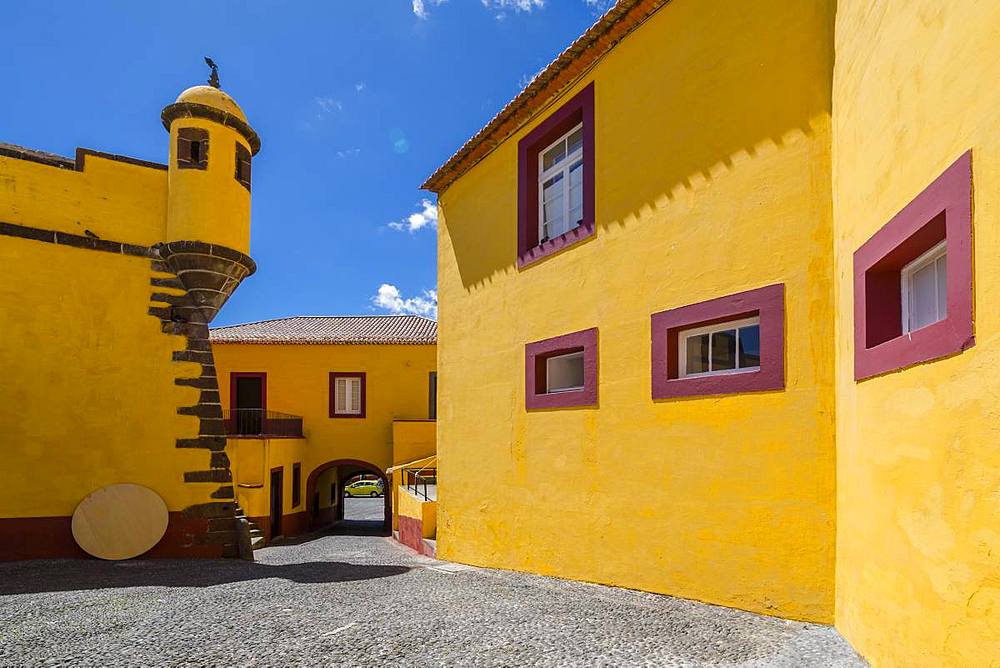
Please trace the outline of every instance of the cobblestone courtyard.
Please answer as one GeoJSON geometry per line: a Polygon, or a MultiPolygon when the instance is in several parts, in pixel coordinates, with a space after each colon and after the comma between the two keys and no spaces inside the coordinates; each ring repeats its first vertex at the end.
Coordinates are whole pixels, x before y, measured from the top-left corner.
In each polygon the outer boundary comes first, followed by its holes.
{"type": "Polygon", "coordinates": [[[258,551],[256,564],[229,560],[193,562],[154,560],[121,562],[69,561],[0,563],[0,665],[120,665],[499,666],[607,665],[849,667],[865,665],[831,628],[765,617],[661,596],[514,573],[461,567],[420,557],[383,536],[367,535],[365,523],[353,523],[356,535],[328,534],[258,551]]]}

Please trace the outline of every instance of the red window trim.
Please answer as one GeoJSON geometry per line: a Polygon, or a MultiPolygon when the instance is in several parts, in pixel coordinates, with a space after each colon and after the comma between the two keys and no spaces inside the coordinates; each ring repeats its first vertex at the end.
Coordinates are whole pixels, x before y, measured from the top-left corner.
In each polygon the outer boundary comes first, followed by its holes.
{"type": "Polygon", "coordinates": [[[775,284],[764,287],[656,313],[651,315],[651,371],[652,399],[662,399],[764,391],[783,390],[785,386],[784,361],[784,284],[775,284]],[[676,377],[677,349],[677,335],[682,330],[754,316],[760,316],[760,368],[756,371],[712,376],[676,377]]]}
{"type": "MultiPolygon", "coordinates": [[[[972,227],[972,173],[971,150],[959,158],[854,253],[855,380],[860,381],[871,377],[962,352],[975,344],[973,318],[972,227]],[[896,253],[901,256],[894,264],[914,259],[937,242],[940,234],[934,231],[935,222],[943,213],[947,258],[947,315],[945,319],[910,333],[896,336],[868,348],[869,328],[881,327],[880,322],[867,320],[873,311],[867,302],[868,296],[875,287],[870,270],[896,253]]],[[[890,317],[901,317],[901,305],[890,317]]]]}
{"type": "Polygon", "coordinates": [[[366,376],[366,372],[329,372],[329,418],[365,418],[367,402],[366,376]],[[360,413],[356,414],[350,413],[337,413],[335,403],[335,380],[340,377],[360,378],[361,384],[361,402],[360,413]]]}
{"type": "Polygon", "coordinates": [[[236,407],[236,387],[238,378],[261,378],[261,407],[266,416],[267,404],[267,372],[230,372],[230,407],[232,414],[235,414],[236,407]]]}
{"type": "Polygon", "coordinates": [[[519,270],[592,236],[595,232],[595,158],[594,135],[594,85],[592,82],[541,123],[518,143],[518,254],[517,263],[519,270]],[[538,153],[579,123],[583,123],[583,220],[579,226],[559,236],[539,244],[538,233],[538,153]]]}
{"type": "Polygon", "coordinates": [[[526,410],[579,407],[595,407],[598,403],[598,328],[592,328],[531,343],[525,344],[525,404],[526,410]],[[582,350],[584,357],[584,386],[582,390],[556,393],[538,392],[538,383],[544,376],[543,366],[546,359],[558,355],[577,351],[582,350]]]}

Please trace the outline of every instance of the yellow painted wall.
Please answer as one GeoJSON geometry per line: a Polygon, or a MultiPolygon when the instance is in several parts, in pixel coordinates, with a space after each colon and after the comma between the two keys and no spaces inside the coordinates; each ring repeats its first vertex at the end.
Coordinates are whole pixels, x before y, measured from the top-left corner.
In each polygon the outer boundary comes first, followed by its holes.
{"type": "Polygon", "coordinates": [[[396,420],[392,426],[392,466],[403,464],[434,455],[436,451],[436,424],[434,420],[424,419],[426,420],[396,420]]]}
{"type": "MultiPolygon", "coordinates": [[[[201,364],[172,361],[172,353],[185,349],[185,337],[163,333],[160,319],[148,312],[154,292],[182,295],[182,290],[151,286],[151,277],[172,278],[173,274],[153,272],[151,259],[4,236],[0,236],[0,365],[5,379],[0,385],[0,432],[3,436],[4,465],[0,469],[0,518],[63,517],[71,515],[81,498],[103,485],[126,482],[148,486],[161,494],[171,512],[211,501],[220,482],[184,483],[184,473],[210,469],[208,450],[176,447],[176,440],[198,437],[199,418],[177,415],[178,408],[199,403],[199,389],[177,386],[174,379],[201,375],[201,364]]],[[[169,183],[168,170],[85,154],[81,171],[16,158],[0,157],[0,222],[144,246],[177,240],[201,241],[246,250],[249,231],[249,194],[234,180],[235,151],[220,139],[209,156],[211,179],[192,187],[169,183]],[[168,204],[182,205],[193,197],[203,204],[176,208],[173,230],[168,228],[168,204]],[[236,187],[243,201],[227,195],[236,187]],[[224,172],[232,183],[221,183],[224,172]]],[[[225,126],[183,119],[209,128],[212,136],[226,138],[235,133],[225,126]]]]}
{"type": "Polygon", "coordinates": [[[167,197],[167,171],[115,161],[87,154],[82,172],[6,157],[0,157],[0,221],[82,235],[87,229],[102,238],[148,246],[165,240],[167,197]]]}
{"type": "Polygon", "coordinates": [[[398,504],[398,515],[422,521],[422,537],[434,539],[436,530],[436,515],[437,505],[436,501],[429,501],[415,495],[401,486],[397,488],[398,504]]]}
{"type": "Polygon", "coordinates": [[[876,666],[1000,666],[1000,426],[996,399],[1000,391],[1000,264],[996,261],[1000,240],[1000,91],[1000,6],[996,2],[913,0],[873,3],[863,0],[840,0],[837,13],[837,62],[834,82],[834,162],[837,287],[838,461],[837,627],[876,666]],[[853,379],[852,253],[957,158],[969,148],[973,153],[976,346],[960,355],[857,383],[853,379]]]}
{"type": "Polygon", "coordinates": [[[0,517],[70,516],[81,498],[105,484],[129,482],[148,486],[160,494],[171,511],[206,502],[219,483],[183,483],[183,472],[208,469],[207,451],[175,448],[175,439],[196,437],[199,426],[198,418],[176,415],[177,407],[197,403],[199,391],[174,385],[175,377],[199,375],[200,365],[170,361],[173,351],[185,348],[184,337],[161,334],[160,320],[147,314],[151,296],[149,260],[0,236],[0,367],[6,380],[0,384],[0,418],[4,463],[0,470],[0,517]]]}
{"type": "MultiPolygon", "coordinates": [[[[294,512],[307,510],[305,485],[310,473],[327,462],[342,459],[362,460],[384,470],[393,464],[393,420],[426,418],[428,406],[428,374],[436,368],[436,347],[432,345],[296,345],[224,344],[214,343],[213,347],[223,407],[230,408],[230,372],[267,372],[267,409],[303,417],[304,440],[270,439],[268,446],[267,470],[280,465],[285,465],[284,513],[291,514],[291,463],[302,462],[303,506],[294,508],[294,512]],[[329,375],[331,371],[366,372],[366,418],[329,418],[329,375]]],[[[249,516],[268,515],[269,482],[265,481],[265,487],[256,490],[238,487],[238,499],[249,516]]],[[[229,439],[226,452],[238,460],[245,445],[239,439],[229,439]]],[[[327,483],[319,486],[322,500],[329,492],[327,483]]]]}
{"type": "Polygon", "coordinates": [[[832,263],[829,128],[833,3],[764,0],[743,11],[722,0],[673,0],[621,43],[560,99],[595,81],[596,238],[520,272],[515,268],[517,141],[560,103],[551,106],[440,195],[439,203],[440,389],[438,437],[440,475],[438,555],[445,559],[639,588],[800,619],[833,620],[835,494],[832,263]],[[781,392],[657,402],[650,400],[650,313],[780,282],[786,284],[786,389],[781,392]],[[596,326],[600,329],[600,407],[592,410],[524,411],[524,343],[596,326]]]}

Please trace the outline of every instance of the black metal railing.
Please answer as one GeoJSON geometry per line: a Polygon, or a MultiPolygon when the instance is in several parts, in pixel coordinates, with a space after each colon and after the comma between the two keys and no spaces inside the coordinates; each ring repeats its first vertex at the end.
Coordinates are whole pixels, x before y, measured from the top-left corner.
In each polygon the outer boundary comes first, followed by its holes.
{"type": "Polygon", "coordinates": [[[232,409],[223,411],[223,415],[227,436],[237,438],[303,438],[303,422],[302,417],[263,409],[232,409]]]}
{"type": "Polygon", "coordinates": [[[426,500],[436,500],[436,467],[425,467],[421,468],[406,468],[402,470],[402,475],[405,488],[416,496],[420,496],[426,500]]]}

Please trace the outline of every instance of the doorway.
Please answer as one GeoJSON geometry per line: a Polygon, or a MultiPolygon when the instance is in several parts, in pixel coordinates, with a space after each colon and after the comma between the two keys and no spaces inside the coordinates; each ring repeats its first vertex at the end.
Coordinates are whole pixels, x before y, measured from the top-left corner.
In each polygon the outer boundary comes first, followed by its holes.
{"type": "Polygon", "coordinates": [[[271,470],[270,481],[270,513],[269,524],[271,541],[275,538],[283,535],[282,521],[283,509],[283,467],[279,467],[271,470]]]}
{"type": "Polygon", "coordinates": [[[263,433],[264,421],[264,415],[266,408],[266,373],[231,373],[231,395],[232,417],[237,435],[259,435],[263,433]]]}

